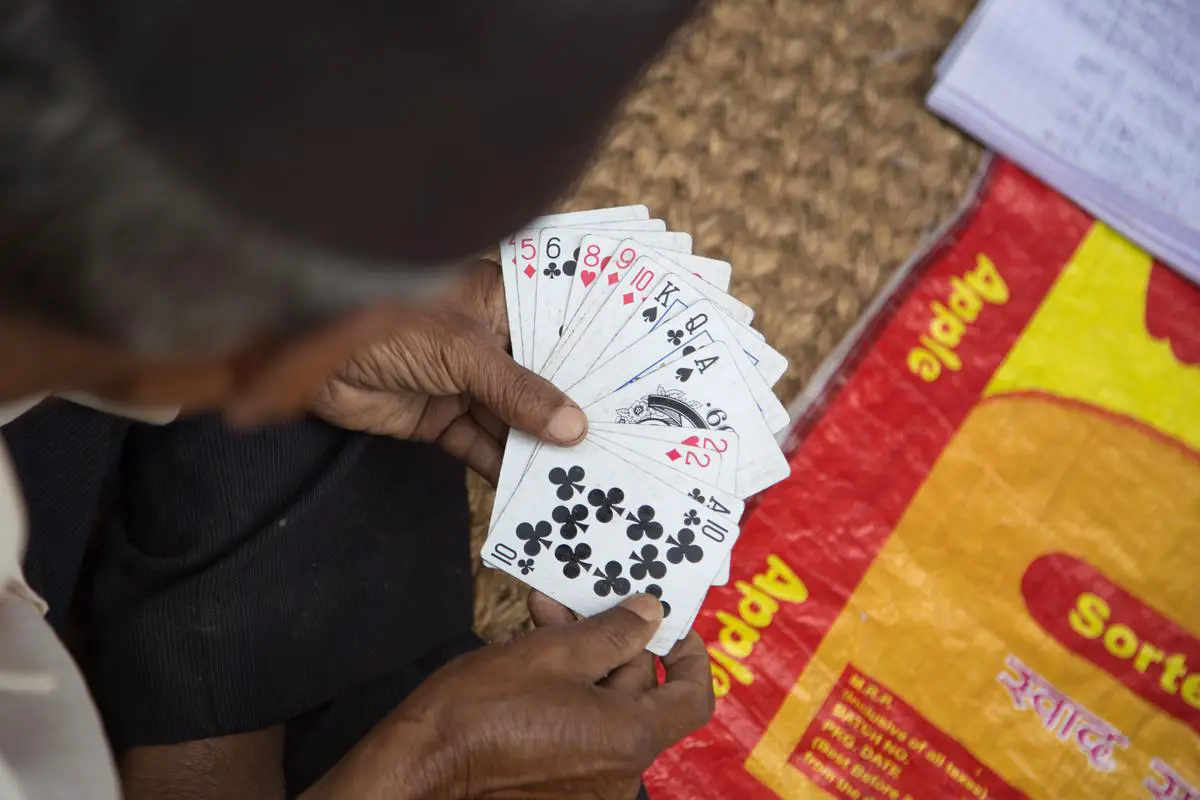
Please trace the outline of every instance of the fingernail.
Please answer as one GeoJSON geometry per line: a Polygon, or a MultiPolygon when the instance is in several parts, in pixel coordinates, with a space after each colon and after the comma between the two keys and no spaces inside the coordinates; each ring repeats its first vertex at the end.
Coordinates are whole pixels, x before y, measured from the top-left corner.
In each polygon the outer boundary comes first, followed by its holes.
{"type": "Polygon", "coordinates": [[[633,612],[648,622],[660,622],[663,617],[663,610],[660,601],[652,595],[646,594],[636,594],[620,603],[623,607],[633,612]]]}
{"type": "Polygon", "coordinates": [[[554,413],[547,428],[547,434],[553,441],[565,444],[572,444],[580,440],[586,432],[587,426],[587,418],[583,411],[574,406],[564,406],[554,413]]]}

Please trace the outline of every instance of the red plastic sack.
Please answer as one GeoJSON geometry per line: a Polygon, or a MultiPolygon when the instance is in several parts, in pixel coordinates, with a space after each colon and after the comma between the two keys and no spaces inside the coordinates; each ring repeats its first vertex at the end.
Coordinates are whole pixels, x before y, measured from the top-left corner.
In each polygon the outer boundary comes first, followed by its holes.
{"type": "Polygon", "coordinates": [[[998,160],[981,181],[977,196],[934,246],[907,269],[811,391],[791,437],[792,477],[763,495],[741,531],[729,584],[712,592],[696,625],[708,645],[718,704],[714,722],[660,758],[648,779],[655,800],[786,798],[1200,798],[1200,596],[1200,291],[1012,165],[998,160]]]}

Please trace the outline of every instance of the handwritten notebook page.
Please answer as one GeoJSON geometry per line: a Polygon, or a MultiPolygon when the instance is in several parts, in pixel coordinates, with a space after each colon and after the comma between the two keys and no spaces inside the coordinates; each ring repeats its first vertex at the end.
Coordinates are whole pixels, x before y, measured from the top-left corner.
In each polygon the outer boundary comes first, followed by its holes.
{"type": "Polygon", "coordinates": [[[985,0],[938,65],[938,80],[929,98],[930,107],[998,151],[1015,160],[1195,280],[1200,280],[1200,0],[985,0]]]}

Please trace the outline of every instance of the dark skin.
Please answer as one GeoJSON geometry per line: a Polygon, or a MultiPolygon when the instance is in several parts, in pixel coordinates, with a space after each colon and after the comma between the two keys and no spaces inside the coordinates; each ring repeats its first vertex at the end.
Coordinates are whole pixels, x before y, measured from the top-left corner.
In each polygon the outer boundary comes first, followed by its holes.
{"type": "MultiPolygon", "coordinates": [[[[514,800],[565,799],[628,800],[636,796],[642,773],[659,753],[704,723],[714,704],[707,658],[701,639],[692,632],[663,660],[667,679],[659,686],[653,657],[644,650],[662,615],[656,600],[643,595],[596,617],[577,622],[567,609],[535,592],[529,606],[537,629],[526,635],[458,658],[439,671],[370,732],[339,764],[302,796],[306,800],[353,797],[374,800],[481,797],[514,800]]],[[[121,759],[121,770],[129,800],[283,797],[282,725],[261,731],[163,747],[135,748],[121,759]]]]}
{"type": "MultiPolygon", "coordinates": [[[[643,596],[634,601],[648,620],[622,607],[578,623],[566,609],[535,592],[529,605],[537,630],[514,641],[493,645],[448,664],[391,714],[305,795],[308,800],[337,797],[388,798],[464,797],[621,799],[635,797],[641,774],[661,751],[706,722],[714,701],[706,652],[693,633],[667,657],[668,682],[658,687],[653,658],[644,649],[662,617],[657,599],[643,596]]],[[[135,360],[99,359],[96,370],[129,370],[127,380],[101,380],[95,387],[109,387],[108,399],[136,404],[186,401],[200,390],[221,396],[235,419],[250,421],[282,417],[305,406],[341,427],[436,443],[492,481],[497,476],[506,430],[514,426],[548,441],[571,445],[586,434],[586,417],[550,383],[517,365],[505,350],[508,331],[498,266],[481,261],[431,311],[387,310],[385,332],[327,370],[324,387],[306,392],[314,354],[335,354],[359,338],[330,329],[297,342],[259,350],[275,357],[241,355],[214,361],[207,371],[144,370],[135,360]],[[258,370],[237,368],[242,363],[259,364],[258,370]]],[[[258,798],[283,796],[283,726],[260,731],[160,747],[135,748],[122,756],[120,765],[128,798],[258,798]]],[[[62,357],[76,363],[81,351],[65,346],[62,357]]]]}
{"type": "Polygon", "coordinates": [[[499,472],[504,440],[510,425],[559,444],[573,444],[583,437],[586,420],[566,397],[541,377],[520,367],[505,353],[509,334],[500,270],[496,264],[483,260],[451,292],[441,307],[426,315],[420,324],[399,329],[381,342],[364,349],[343,364],[313,402],[313,410],[328,421],[341,427],[399,438],[435,442],[494,484],[499,472]]]}

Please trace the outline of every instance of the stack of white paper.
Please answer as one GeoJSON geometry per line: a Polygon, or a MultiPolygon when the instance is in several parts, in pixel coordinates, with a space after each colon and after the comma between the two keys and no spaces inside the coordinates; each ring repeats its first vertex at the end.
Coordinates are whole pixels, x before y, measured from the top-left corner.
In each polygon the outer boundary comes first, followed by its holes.
{"type": "Polygon", "coordinates": [[[937,66],[937,81],[927,100],[930,108],[994,149],[1018,163],[1193,280],[1200,282],[1200,0],[983,0],[937,66]]]}

